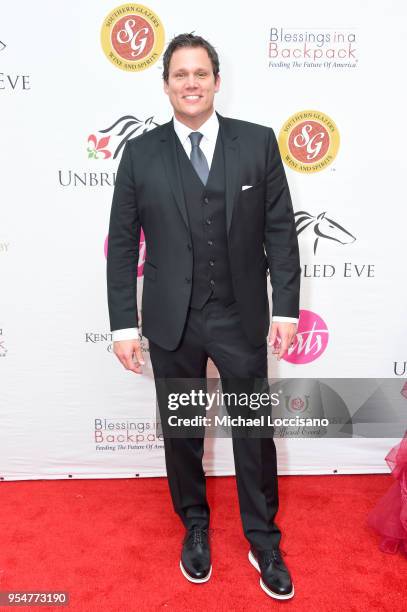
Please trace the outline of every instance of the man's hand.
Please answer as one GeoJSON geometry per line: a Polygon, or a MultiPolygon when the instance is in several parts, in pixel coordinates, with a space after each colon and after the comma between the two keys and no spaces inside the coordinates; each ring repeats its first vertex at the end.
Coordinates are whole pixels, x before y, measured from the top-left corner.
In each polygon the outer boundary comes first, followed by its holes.
{"type": "Polygon", "coordinates": [[[113,351],[125,368],[138,374],[142,374],[141,365],[145,365],[142,353],[141,344],[139,340],[124,340],[113,342],[113,351]]]}
{"type": "Polygon", "coordinates": [[[274,322],[271,326],[269,337],[269,345],[273,347],[272,353],[277,357],[277,361],[281,359],[288,349],[294,342],[297,330],[297,326],[295,323],[287,322],[274,322]]]}

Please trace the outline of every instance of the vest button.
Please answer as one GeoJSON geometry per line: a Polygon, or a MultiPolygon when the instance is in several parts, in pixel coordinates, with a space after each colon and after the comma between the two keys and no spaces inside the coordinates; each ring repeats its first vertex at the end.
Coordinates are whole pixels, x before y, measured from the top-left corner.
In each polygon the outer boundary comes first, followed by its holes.
{"type": "Polygon", "coordinates": [[[215,264],[214,260],[210,260],[209,263],[210,266],[214,266],[215,264]]]}
{"type": "Polygon", "coordinates": [[[213,287],[215,286],[215,282],[212,278],[210,281],[210,286],[213,287]]]}
{"type": "Polygon", "coordinates": [[[214,244],[212,240],[208,240],[207,243],[209,246],[213,246],[213,244],[214,244]]]}
{"type": "Polygon", "coordinates": [[[209,201],[208,197],[204,197],[204,203],[207,204],[209,203],[209,201]]]}
{"type": "Polygon", "coordinates": [[[207,226],[208,225],[211,225],[212,221],[209,217],[206,221],[207,226]]]}

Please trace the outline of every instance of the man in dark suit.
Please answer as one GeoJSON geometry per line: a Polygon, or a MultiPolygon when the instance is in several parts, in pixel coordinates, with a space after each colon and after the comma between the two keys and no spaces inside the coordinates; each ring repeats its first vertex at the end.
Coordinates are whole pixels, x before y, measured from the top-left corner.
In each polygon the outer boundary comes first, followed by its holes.
{"type": "MultiPolygon", "coordinates": [[[[164,89],[175,112],[171,121],[126,143],[118,170],[110,218],[107,270],[109,313],[115,353],[125,368],[141,374],[144,362],[139,340],[136,284],[140,229],[144,230],[147,253],[145,264],[142,306],[143,333],[148,339],[155,380],[205,378],[209,356],[218,368],[222,381],[267,379],[267,334],[277,360],[285,353],[295,336],[299,312],[300,268],[298,246],[289,189],[274,133],[271,128],[223,117],[214,111],[214,95],[220,88],[219,60],[215,50],[204,38],[184,33],[171,41],[164,55],[164,89]],[[273,308],[271,329],[267,291],[267,269],[273,289],[273,308]]],[[[245,536],[250,544],[249,560],[261,574],[260,584],[267,594],[278,599],[288,599],[295,593],[292,581],[279,549],[281,533],[274,520],[278,507],[277,466],[273,437],[243,437],[232,437],[240,509],[245,536]]],[[[195,583],[208,581],[212,571],[208,533],[209,514],[202,463],[204,437],[177,437],[164,436],[167,473],[173,504],[186,529],[181,555],[180,568],[185,577],[195,583]]],[[[159,411],[166,412],[162,401],[159,411]]]]}

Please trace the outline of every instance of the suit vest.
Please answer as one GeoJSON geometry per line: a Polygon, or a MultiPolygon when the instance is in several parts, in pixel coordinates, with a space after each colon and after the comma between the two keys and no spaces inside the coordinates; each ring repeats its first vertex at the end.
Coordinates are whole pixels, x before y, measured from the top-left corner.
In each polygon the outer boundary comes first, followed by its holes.
{"type": "Polygon", "coordinates": [[[206,186],[201,181],[177,136],[177,154],[188,217],[192,243],[193,259],[192,295],[190,304],[191,308],[201,309],[210,297],[218,299],[227,306],[235,301],[233,289],[229,257],[226,224],[225,181],[225,170],[222,138],[219,130],[212,162],[206,186]]]}

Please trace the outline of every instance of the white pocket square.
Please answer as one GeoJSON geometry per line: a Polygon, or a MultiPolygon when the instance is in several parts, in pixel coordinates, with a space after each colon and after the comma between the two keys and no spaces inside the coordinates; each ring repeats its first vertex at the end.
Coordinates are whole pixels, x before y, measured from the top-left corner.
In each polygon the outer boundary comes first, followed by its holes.
{"type": "Polygon", "coordinates": [[[252,187],[252,185],[243,185],[241,189],[243,191],[248,189],[252,187]]]}

